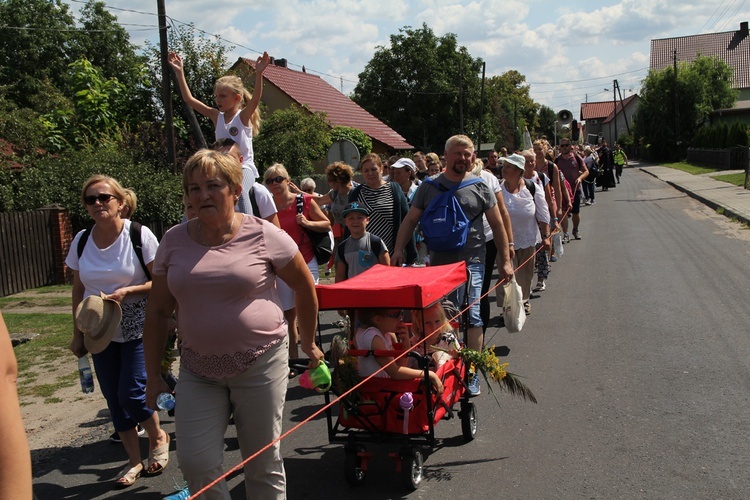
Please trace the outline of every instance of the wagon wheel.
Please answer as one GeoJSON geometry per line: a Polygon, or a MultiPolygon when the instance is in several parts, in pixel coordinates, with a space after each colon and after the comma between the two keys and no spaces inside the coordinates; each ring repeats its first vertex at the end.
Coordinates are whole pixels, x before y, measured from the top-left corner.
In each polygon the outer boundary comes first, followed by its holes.
{"type": "Polygon", "coordinates": [[[477,411],[474,403],[468,402],[462,402],[461,405],[460,415],[462,432],[463,437],[467,442],[471,441],[475,438],[478,429],[477,418],[477,411]]]}
{"type": "Polygon", "coordinates": [[[408,449],[401,452],[401,479],[404,486],[410,490],[413,491],[418,489],[423,478],[423,457],[421,451],[417,449],[408,449]]]}
{"type": "Polygon", "coordinates": [[[345,447],[345,455],[344,470],[346,482],[353,486],[359,486],[364,480],[367,472],[363,465],[362,457],[358,454],[365,452],[366,448],[360,445],[356,446],[349,446],[345,447]]]}

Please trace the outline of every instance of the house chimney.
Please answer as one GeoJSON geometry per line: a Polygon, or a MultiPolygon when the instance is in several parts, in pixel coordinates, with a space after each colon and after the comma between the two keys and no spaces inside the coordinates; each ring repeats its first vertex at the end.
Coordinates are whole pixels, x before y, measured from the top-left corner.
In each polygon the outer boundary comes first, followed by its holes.
{"type": "Polygon", "coordinates": [[[274,65],[279,66],[277,67],[287,68],[287,61],[284,57],[280,59],[274,61],[274,65]]]}
{"type": "Polygon", "coordinates": [[[747,20],[746,22],[741,22],[740,25],[740,34],[743,36],[747,36],[749,32],[748,24],[747,20]]]}

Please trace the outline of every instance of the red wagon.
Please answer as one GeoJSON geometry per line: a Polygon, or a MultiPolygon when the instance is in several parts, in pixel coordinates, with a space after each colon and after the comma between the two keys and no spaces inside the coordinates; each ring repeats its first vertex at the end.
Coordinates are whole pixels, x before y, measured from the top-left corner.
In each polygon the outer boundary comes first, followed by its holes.
{"type": "MultiPolygon", "coordinates": [[[[474,440],[477,430],[477,417],[475,405],[469,400],[467,391],[468,369],[460,358],[449,360],[437,372],[444,384],[443,394],[435,394],[429,382],[428,354],[425,346],[420,346],[421,354],[410,352],[424,371],[424,377],[406,381],[381,378],[370,379],[357,389],[356,398],[345,398],[340,401],[337,416],[330,409],[327,413],[329,442],[345,444],[345,477],[350,484],[358,485],[365,479],[368,462],[372,455],[367,449],[366,443],[398,444],[400,451],[391,454],[405,486],[411,489],[417,489],[423,477],[423,463],[424,451],[431,451],[435,446],[435,426],[442,420],[454,417],[457,404],[463,437],[468,441],[474,440]],[[413,407],[406,412],[400,403],[402,395],[412,393],[413,407]]],[[[425,310],[466,284],[466,265],[462,262],[456,264],[426,267],[392,267],[377,265],[354,278],[332,285],[320,285],[316,287],[320,310],[375,308],[414,310],[425,310]]],[[[376,351],[368,354],[394,357],[403,351],[376,351]]],[[[352,350],[351,356],[365,356],[369,352],[352,350]]],[[[326,393],[326,403],[331,397],[326,393]]]]}

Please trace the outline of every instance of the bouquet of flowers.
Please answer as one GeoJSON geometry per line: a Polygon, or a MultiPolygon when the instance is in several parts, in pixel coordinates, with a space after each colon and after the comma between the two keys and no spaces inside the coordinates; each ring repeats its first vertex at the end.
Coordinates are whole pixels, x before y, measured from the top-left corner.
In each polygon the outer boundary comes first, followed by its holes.
{"type": "Polygon", "coordinates": [[[495,382],[497,386],[514,397],[518,397],[524,400],[537,403],[536,398],[531,390],[521,381],[519,376],[506,370],[508,363],[500,363],[497,356],[494,351],[495,347],[488,347],[481,351],[466,348],[455,351],[450,351],[434,346],[429,347],[433,350],[438,350],[454,354],[461,358],[468,364],[481,372],[488,384],[489,389],[495,399],[499,403],[493,391],[491,382],[495,382]]]}

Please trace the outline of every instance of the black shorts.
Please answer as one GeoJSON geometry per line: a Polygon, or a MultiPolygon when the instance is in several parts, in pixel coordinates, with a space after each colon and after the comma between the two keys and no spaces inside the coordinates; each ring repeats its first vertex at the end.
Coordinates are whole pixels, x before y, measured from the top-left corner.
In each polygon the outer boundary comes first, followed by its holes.
{"type": "Polygon", "coordinates": [[[579,214],[580,212],[581,194],[581,190],[577,189],[574,194],[574,198],[572,207],[571,212],[571,214],[579,214]]]}

